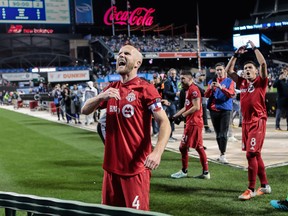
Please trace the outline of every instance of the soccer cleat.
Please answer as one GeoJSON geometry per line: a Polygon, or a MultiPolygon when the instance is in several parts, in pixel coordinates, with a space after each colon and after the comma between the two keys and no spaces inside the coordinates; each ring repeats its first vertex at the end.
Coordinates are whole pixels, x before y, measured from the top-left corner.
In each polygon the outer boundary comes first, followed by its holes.
{"type": "Polygon", "coordinates": [[[275,209],[284,210],[284,211],[288,211],[288,200],[271,200],[270,203],[275,209]]]}
{"type": "Polygon", "coordinates": [[[272,190],[271,189],[270,185],[266,185],[264,189],[264,187],[259,187],[256,192],[256,195],[259,196],[265,194],[270,194],[272,190]]]}
{"type": "Polygon", "coordinates": [[[229,163],[225,156],[226,155],[220,155],[220,157],[216,160],[219,161],[220,163],[227,164],[229,163]]]}
{"type": "Polygon", "coordinates": [[[198,176],[194,176],[193,178],[204,179],[209,180],[210,178],[210,173],[206,173],[208,174],[202,174],[198,176]]]}
{"type": "Polygon", "coordinates": [[[170,137],[168,141],[169,142],[175,142],[175,140],[170,137]]]}
{"type": "Polygon", "coordinates": [[[233,136],[230,137],[228,137],[228,142],[237,142],[239,140],[233,136]]]}
{"type": "Polygon", "coordinates": [[[251,199],[251,198],[256,196],[256,193],[249,189],[248,188],[245,192],[238,197],[240,200],[247,200],[251,199]]]}
{"type": "Polygon", "coordinates": [[[213,131],[209,128],[205,128],[205,133],[212,133],[213,131]]]}
{"type": "Polygon", "coordinates": [[[171,175],[171,178],[180,179],[178,178],[183,178],[188,176],[188,174],[183,172],[181,169],[180,171],[171,175]]]}
{"type": "Polygon", "coordinates": [[[154,138],[158,137],[158,133],[155,133],[152,135],[154,138]]]}

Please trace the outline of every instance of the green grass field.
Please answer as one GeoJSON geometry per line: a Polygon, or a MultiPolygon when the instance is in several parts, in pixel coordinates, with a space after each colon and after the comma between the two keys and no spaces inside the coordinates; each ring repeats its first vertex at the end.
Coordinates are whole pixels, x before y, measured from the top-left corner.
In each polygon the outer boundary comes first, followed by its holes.
{"type": "MultiPolygon", "coordinates": [[[[29,194],[46,197],[52,197],[69,200],[74,200],[99,204],[101,200],[102,167],[103,151],[104,147],[97,133],[56,123],[6,110],[0,108],[0,141],[1,145],[0,170],[0,191],[13,192],[24,194],[29,194]]],[[[176,180],[170,178],[170,174],[179,170],[181,166],[180,154],[166,151],[163,155],[160,167],[152,173],[150,206],[152,211],[178,216],[191,215],[242,215],[267,215],[272,216],[277,215],[287,215],[287,212],[283,212],[273,209],[268,202],[272,199],[283,199],[288,192],[288,171],[287,166],[267,169],[267,174],[272,190],[272,194],[254,198],[249,201],[239,201],[238,196],[247,188],[247,172],[230,166],[210,163],[211,180],[202,180],[190,178],[176,180]]],[[[196,158],[190,158],[189,165],[189,176],[199,175],[201,171],[200,161],[196,158]]]]}

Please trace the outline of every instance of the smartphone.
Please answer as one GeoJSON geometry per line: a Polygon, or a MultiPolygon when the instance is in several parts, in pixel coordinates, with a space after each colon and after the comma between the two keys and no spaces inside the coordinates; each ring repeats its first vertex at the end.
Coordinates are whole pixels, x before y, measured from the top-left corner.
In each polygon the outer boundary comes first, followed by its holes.
{"type": "Polygon", "coordinates": [[[248,41],[245,46],[246,49],[251,47],[248,46],[250,45],[248,41]]]}

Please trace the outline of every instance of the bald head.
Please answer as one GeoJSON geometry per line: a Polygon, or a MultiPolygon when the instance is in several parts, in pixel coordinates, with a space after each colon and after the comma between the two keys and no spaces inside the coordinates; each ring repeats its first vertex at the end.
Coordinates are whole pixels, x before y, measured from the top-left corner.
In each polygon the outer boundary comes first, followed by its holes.
{"type": "Polygon", "coordinates": [[[124,46],[120,49],[124,48],[128,48],[127,49],[131,50],[131,55],[135,57],[134,58],[135,60],[140,62],[139,68],[143,61],[143,55],[139,52],[140,51],[133,46],[131,45],[126,45],[124,46]]]}
{"type": "Polygon", "coordinates": [[[116,71],[121,75],[128,75],[129,77],[129,79],[137,75],[137,72],[141,65],[143,60],[143,56],[142,55],[134,46],[130,45],[124,45],[119,51],[117,58],[116,67],[116,71]]]}

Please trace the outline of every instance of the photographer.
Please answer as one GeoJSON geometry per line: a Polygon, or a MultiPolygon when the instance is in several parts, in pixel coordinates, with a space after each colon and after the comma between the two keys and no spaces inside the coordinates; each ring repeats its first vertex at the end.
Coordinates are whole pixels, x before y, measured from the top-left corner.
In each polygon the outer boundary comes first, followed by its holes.
{"type": "Polygon", "coordinates": [[[287,83],[288,75],[288,67],[286,66],[284,67],[283,67],[281,71],[278,79],[276,79],[273,85],[274,88],[277,88],[277,95],[276,114],[276,124],[275,126],[276,130],[281,131],[280,124],[282,113],[285,113],[286,122],[287,126],[287,131],[288,129],[288,81],[287,83]]]}

